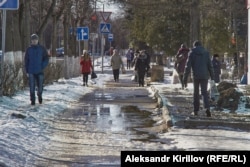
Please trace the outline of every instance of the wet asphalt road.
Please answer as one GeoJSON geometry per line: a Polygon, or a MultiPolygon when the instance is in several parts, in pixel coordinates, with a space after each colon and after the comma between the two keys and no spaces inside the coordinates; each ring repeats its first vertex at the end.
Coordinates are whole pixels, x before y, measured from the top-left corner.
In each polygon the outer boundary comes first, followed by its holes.
{"type": "Polygon", "coordinates": [[[129,80],[130,75],[127,77],[121,78],[119,83],[115,83],[111,81],[106,82],[102,88],[97,88],[91,93],[84,95],[79,102],[74,104],[71,108],[65,110],[58,115],[54,116],[49,116],[38,118],[13,119],[11,123],[16,124],[15,129],[6,127],[1,130],[2,132],[0,139],[0,155],[2,162],[0,160],[0,166],[17,167],[32,167],[36,166],[43,167],[86,167],[98,166],[96,167],[120,166],[120,154],[122,150],[163,150],[163,144],[157,140],[157,136],[146,129],[156,126],[154,124],[162,118],[155,113],[156,101],[151,97],[147,87],[139,87],[134,83],[129,80]]]}

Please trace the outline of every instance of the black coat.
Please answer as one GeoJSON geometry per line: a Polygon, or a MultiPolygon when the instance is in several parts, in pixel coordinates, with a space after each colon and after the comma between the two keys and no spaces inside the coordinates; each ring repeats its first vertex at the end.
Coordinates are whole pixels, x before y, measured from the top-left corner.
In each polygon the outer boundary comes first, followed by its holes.
{"type": "Polygon", "coordinates": [[[198,47],[194,47],[189,54],[186,65],[184,73],[184,80],[187,81],[188,75],[190,74],[191,68],[192,70],[194,79],[209,79],[211,76],[211,80],[214,80],[214,73],[211,59],[208,51],[204,48],[201,46],[196,46],[198,47]]]}
{"type": "Polygon", "coordinates": [[[140,74],[140,72],[144,72],[145,73],[149,68],[149,66],[148,61],[146,56],[142,55],[140,55],[137,59],[135,65],[135,70],[139,72],[140,74]]]}
{"type": "Polygon", "coordinates": [[[221,68],[221,64],[220,61],[219,61],[214,58],[213,57],[212,61],[214,72],[214,79],[215,83],[219,83],[220,81],[221,68]]]}

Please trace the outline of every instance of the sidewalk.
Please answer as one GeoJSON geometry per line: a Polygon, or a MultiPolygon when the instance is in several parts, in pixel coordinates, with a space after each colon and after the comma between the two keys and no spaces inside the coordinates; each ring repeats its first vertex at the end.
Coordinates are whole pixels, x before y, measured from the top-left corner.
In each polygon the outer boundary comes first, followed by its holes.
{"type": "MultiPolygon", "coordinates": [[[[212,117],[208,118],[205,114],[205,111],[200,111],[198,116],[193,116],[192,114],[193,110],[193,106],[192,102],[193,92],[192,83],[188,83],[188,89],[184,90],[180,89],[180,84],[171,84],[171,76],[165,74],[164,83],[150,83],[150,87],[153,92],[155,97],[157,100],[159,106],[163,108],[163,117],[165,121],[169,126],[170,129],[173,126],[181,127],[186,128],[196,128],[200,127],[207,128],[229,128],[241,130],[245,130],[250,131],[250,116],[249,112],[245,113],[232,113],[224,109],[222,111],[218,111],[213,107],[211,107],[211,111],[212,117]]],[[[202,106],[202,99],[201,101],[201,108],[202,106]]]]}

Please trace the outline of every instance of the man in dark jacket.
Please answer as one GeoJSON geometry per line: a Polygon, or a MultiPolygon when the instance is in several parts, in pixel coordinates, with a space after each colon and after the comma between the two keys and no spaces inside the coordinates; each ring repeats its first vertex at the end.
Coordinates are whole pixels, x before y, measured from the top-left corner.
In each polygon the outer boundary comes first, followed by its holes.
{"type": "Polygon", "coordinates": [[[42,46],[38,43],[38,41],[39,39],[37,34],[32,34],[31,37],[31,46],[28,47],[25,54],[25,68],[27,75],[29,79],[30,95],[31,105],[35,105],[35,85],[37,85],[37,94],[39,103],[42,104],[42,98],[43,86],[44,76],[43,71],[48,64],[49,60],[47,50],[42,46]]]}
{"type": "Polygon", "coordinates": [[[184,72],[184,76],[183,81],[184,79],[184,84],[187,85],[187,80],[191,70],[192,68],[193,76],[194,93],[193,95],[194,115],[198,115],[198,113],[200,105],[199,91],[199,87],[201,87],[201,93],[203,97],[203,103],[205,110],[206,108],[206,113],[207,117],[211,117],[210,106],[207,90],[209,76],[213,82],[214,78],[214,73],[212,64],[210,56],[208,51],[203,47],[202,46],[200,41],[196,41],[192,44],[194,48],[190,51],[184,72]]]}

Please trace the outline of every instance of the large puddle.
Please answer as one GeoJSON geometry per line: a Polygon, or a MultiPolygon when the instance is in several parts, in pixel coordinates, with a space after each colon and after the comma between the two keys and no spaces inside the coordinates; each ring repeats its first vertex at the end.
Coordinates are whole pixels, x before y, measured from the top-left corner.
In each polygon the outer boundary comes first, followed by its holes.
{"type": "MultiPolygon", "coordinates": [[[[146,142],[150,142],[152,140],[156,139],[156,136],[145,131],[141,130],[142,128],[153,127],[155,123],[150,116],[152,112],[141,110],[135,106],[121,106],[110,104],[100,104],[102,105],[90,106],[90,105],[77,108],[73,110],[65,110],[59,118],[62,120],[68,119],[77,120],[84,120],[88,127],[86,128],[94,129],[97,131],[101,131],[107,133],[126,133],[127,139],[132,140],[137,140],[146,142]]],[[[124,135],[121,139],[117,138],[114,140],[124,140],[124,135]]]]}
{"type": "Polygon", "coordinates": [[[141,110],[136,105],[141,105],[146,106],[153,103],[152,99],[148,98],[146,93],[140,92],[135,95],[132,89],[121,95],[114,96],[115,89],[107,89],[105,93],[98,91],[87,95],[77,103],[72,104],[70,108],[57,113],[34,111],[30,112],[29,117],[20,117],[14,114],[7,123],[1,127],[0,146],[0,165],[4,166],[29,167],[39,166],[48,167],[92,166],[98,164],[97,166],[119,166],[120,160],[120,152],[123,150],[163,150],[163,144],[159,142],[157,136],[144,129],[153,127],[156,122],[152,119],[152,111],[141,110]],[[123,101],[129,99],[125,105],[123,101]],[[131,100],[133,105],[127,105],[131,103],[131,100]]]}

